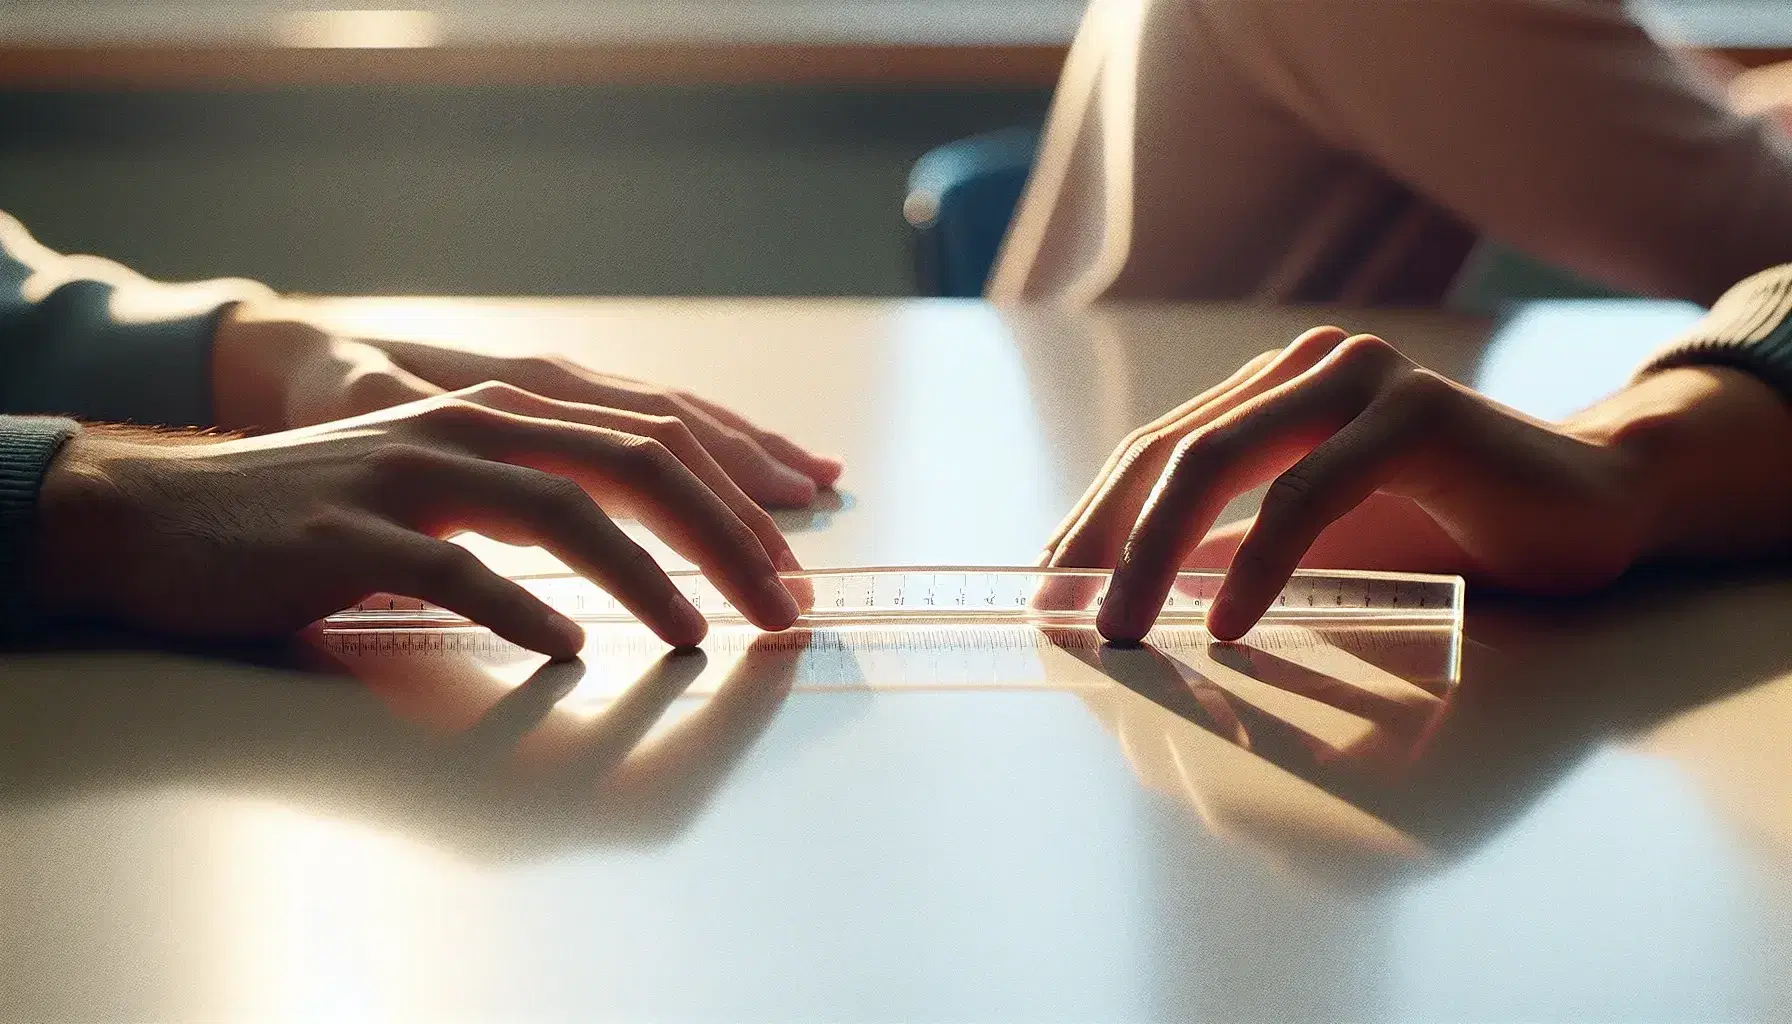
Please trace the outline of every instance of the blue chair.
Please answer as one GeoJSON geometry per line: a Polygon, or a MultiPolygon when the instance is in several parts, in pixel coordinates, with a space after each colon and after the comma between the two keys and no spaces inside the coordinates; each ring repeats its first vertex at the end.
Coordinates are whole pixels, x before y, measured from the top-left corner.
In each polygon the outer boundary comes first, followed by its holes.
{"type": "Polygon", "coordinates": [[[912,168],[902,212],[910,227],[917,294],[930,296],[973,297],[981,295],[1035,158],[1040,132],[1034,128],[1009,128],[955,141],[925,153],[912,168]]]}

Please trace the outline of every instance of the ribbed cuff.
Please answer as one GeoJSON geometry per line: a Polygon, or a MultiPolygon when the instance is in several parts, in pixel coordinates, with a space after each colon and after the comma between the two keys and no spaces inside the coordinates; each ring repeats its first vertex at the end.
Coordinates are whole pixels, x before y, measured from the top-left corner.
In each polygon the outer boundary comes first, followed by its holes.
{"type": "Polygon", "coordinates": [[[28,630],[37,620],[32,581],[38,499],[45,472],[61,448],[80,429],[74,421],[61,418],[0,416],[0,636],[28,630]]]}
{"type": "Polygon", "coordinates": [[[1749,372],[1775,389],[1784,398],[1792,402],[1792,264],[1767,270],[1739,283],[1724,295],[1705,318],[1651,358],[1637,376],[1675,367],[1703,365],[1725,366],[1749,372]]]}

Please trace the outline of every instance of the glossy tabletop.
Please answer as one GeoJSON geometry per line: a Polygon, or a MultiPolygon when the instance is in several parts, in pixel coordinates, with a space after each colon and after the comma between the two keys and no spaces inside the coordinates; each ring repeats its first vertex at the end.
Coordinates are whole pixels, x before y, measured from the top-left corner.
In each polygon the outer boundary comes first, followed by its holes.
{"type": "MultiPolygon", "coordinates": [[[[1022,678],[973,676],[949,656],[826,659],[791,644],[720,635],[705,654],[555,666],[469,639],[407,652],[298,642],[233,652],[162,648],[122,638],[0,657],[0,1020],[942,1020],[1792,1020],[1792,583],[1765,572],[1636,577],[1594,601],[1526,603],[1470,592],[1459,686],[1441,686],[1377,648],[1319,663],[1263,646],[1198,662],[1213,684],[1122,653],[1068,645],[1043,651],[1022,678]]],[[[783,521],[807,564],[1025,563],[1124,431],[1317,321],[1382,333],[1428,363],[1531,413],[1557,416],[1617,385],[1645,351],[1695,317],[1685,306],[1619,303],[1534,305],[1496,324],[1441,314],[1255,310],[1228,306],[1123,307],[1087,315],[950,302],[341,300],[315,306],[345,331],[567,354],[605,368],[698,389],[849,461],[839,494],[783,521]]],[[[492,557],[527,569],[535,555],[492,549],[492,557]]]]}

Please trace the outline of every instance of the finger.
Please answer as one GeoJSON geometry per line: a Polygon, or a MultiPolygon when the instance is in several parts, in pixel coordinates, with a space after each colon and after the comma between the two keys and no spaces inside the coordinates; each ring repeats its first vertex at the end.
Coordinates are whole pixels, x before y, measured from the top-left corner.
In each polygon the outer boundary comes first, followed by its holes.
{"type": "MultiPolygon", "coordinates": [[[[1176,445],[1183,437],[1243,402],[1306,371],[1345,336],[1337,327],[1320,327],[1306,332],[1285,349],[1261,354],[1217,386],[1133,432],[1110,457],[1106,466],[1054,537],[1043,561],[1052,567],[1111,567],[1116,563],[1125,540],[1176,445]]],[[[1058,610],[1084,609],[1097,599],[1100,583],[1086,578],[1047,579],[1033,599],[1034,607],[1058,610]]]]}
{"type": "MultiPolygon", "coordinates": [[[[1259,355],[1222,383],[1129,434],[1114,451],[1082,497],[1054,533],[1037,563],[1046,568],[1111,567],[1120,545],[1110,535],[1131,526],[1131,518],[1119,525],[1132,501],[1117,494],[1127,489],[1127,474],[1142,474],[1146,471],[1138,463],[1149,459],[1150,439],[1169,432],[1209,404],[1232,392],[1274,361],[1280,351],[1271,351],[1259,355]],[[1105,501],[1104,512],[1093,511],[1105,501]]],[[[1045,577],[1030,602],[1034,608],[1063,611],[1088,609],[1100,592],[1103,580],[1079,576],[1045,577]]],[[[1129,513],[1136,519],[1137,507],[1129,513]]]]}
{"type": "MultiPolygon", "coordinates": [[[[1440,406],[1429,394],[1446,395],[1449,387],[1438,380],[1433,393],[1431,384],[1408,383],[1380,397],[1330,438],[1323,441],[1271,483],[1258,514],[1236,552],[1208,615],[1208,628],[1217,639],[1237,639],[1255,624],[1281,591],[1303,557],[1325,528],[1362,503],[1399,469],[1417,438],[1415,429],[1435,429],[1440,406]]],[[[1422,374],[1407,378],[1411,382],[1436,380],[1422,374]]]]}
{"type": "Polygon", "coordinates": [[[631,613],[673,646],[690,646],[702,641],[707,623],[647,551],[630,539],[575,482],[530,468],[458,456],[434,454],[407,457],[422,465],[382,465],[385,477],[406,492],[403,502],[390,509],[416,529],[443,536],[471,529],[507,543],[539,544],[621,602],[631,613]]]}
{"type": "Polygon", "coordinates": [[[359,534],[357,560],[369,568],[370,590],[400,594],[443,607],[487,628],[506,640],[557,659],[576,658],[584,645],[583,629],[517,584],[494,573],[466,548],[408,530],[394,523],[371,519],[359,534]]]}
{"type": "Polygon", "coordinates": [[[1115,468],[1056,549],[1052,565],[1097,567],[1114,565],[1127,536],[1178,445],[1189,434],[1234,411],[1237,407],[1303,374],[1331,353],[1344,339],[1344,332],[1332,326],[1309,331],[1280,353],[1267,360],[1261,357],[1230,378],[1217,395],[1211,392],[1179,409],[1177,418],[1162,417],[1124,451],[1116,453],[1115,468]]]}
{"type": "Polygon", "coordinates": [[[815,453],[799,445],[782,434],[765,430],[725,406],[689,392],[678,392],[679,396],[720,422],[749,436],[774,458],[808,477],[821,487],[830,487],[837,481],[844,469],[844,461],[838,457],[815,453]]]}
{"type": "Polygon", "coordinates": [[[777,459],[749,434],[725,425],[696,406],[674,398],[677,418],[687,424],[697,439],[740,484],[756,500],[773,507],[803,507],[813,502],[817,492],[817,483],[807,475],[777,459]]]}
{"type": "Polygon", "coordinates": [[[1112,640],[1135,641],[1144,636],[1156,618],[1177,571],[1232,497],[1277,475],[1364,410],[1387,372],[1405,359],[1379,339],[1363,335],[1341,344],[1307,372],[1238,406],[1180,442],[1122,550],[1106,600],[1098,616],[1098,628],[1112,640]]]}
{"type": "Polygon", "coordinates": [[[816,481],[771,456],[750,436],[723,423],[679,394],[626,378],[598,374],[562,358],[520,360],[514,380],[534,392],[552,398],[613,408],[640,414],[679,418],[696,435],[697,439],[754,500],[774,506],[802,507],[815,499],[816,481]]]}
{"type": "Polygon", "coordinates": [[[805,505],[812,501],[817,481],[762,450],[752,431],[744,435],[678,394],[624,377],[596,373],[571,361],[551,356],[500,358],[419,343],[380,340],[371,342],[409,369],[444,387],[461,391],[491,381],[503,381],[549,399],[613,408],[648,415],[675,416],[685,420],[706,446],[754,499],[776,505],[805,505]]]}
{"type": "Polygon", "coordinates": [[[1280,354],[1280,350],[1272,350],[1255,357],[1224,381],[1128,434],[1112,452],[1089,486],[1047,540],[1040,564],[1051,565],[1061,545],[1102,493],[1107,481],[1127,465],[1135,445],[1160,432],[1171,429],[1207,404],[1230,392],[1270,363],[1280,354]]]}
{"type": "Polygon", "coordinates": [[[788,627],[798,615],[797,605],[758,538],[727,505],[665,447],[652,439],[601,428],[494,411],[475,405],[445,406],[438,411],[430,428],[484,458],[524,466],[575,481],[602,502],[617,505],[617,511],[638,518],[673,549],[697,565],[747,618],[762,628],[776,630],[788,627]]]}
{"type": "Polygon", "coordinates": [[[655,439],[661,443],[722,500],[751,529],[778,569],[788,571],[801,567],[772,517],[743,490],[698,441],[689,427],[678,419],[548,398],[496,381],[461,392],[465,398],[487,407],[543,419],[559,419],[655,439]]]}
{"type": "Polygon", "coordinates": [[[698,440],[754,499],[774,507],[803,507],[814,501],[818,484],[808,476],[774,457],[751,435],[726,424],[681,394],[626,383],[612,384],[616,405],[634,410],[678,418],[688,426],[698,440]]]}

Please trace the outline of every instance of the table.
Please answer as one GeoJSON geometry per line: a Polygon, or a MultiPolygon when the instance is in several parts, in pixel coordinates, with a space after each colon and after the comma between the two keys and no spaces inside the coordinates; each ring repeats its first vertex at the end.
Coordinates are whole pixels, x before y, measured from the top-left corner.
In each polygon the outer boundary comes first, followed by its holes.
{"type": "MultiPolygon", "coordinates": [[[[1531,604],[1472,593],[1461,684],[1417,758],[1380,776],[1285,770],[1273,743],[1251,754],[1130,691],[789,689],[790,676],[727,681],[708,698],[678,698],[689,666],[652,670],[615,702],[582,705],[576,668],[516,682],[452,658],[372,659],[352,673],[303,670],[301,644],[232,654],[141,646],[0,657],[0,1018],[28,1020],[1401,1020],[1788,1019],[1792,1009],[1792,635],[1783,626],[1792,584],[1765,571],[1640,577],[1593,601],[1531,604]]],[[[1497,324],[1446,314],[1137,306],[1076,314],[966,302],[330,300],[314,309],[340,328],[476,345],[529,346],[700,389],[850,459],[840,498],[784,521],[807,563],[1023,562],[1125,429],[1318,320],[1378,331],[1438,368],[1538,415],[1558,415],[1620,381],[1642,352],[1696,316],[1688,307],[1647,303],[1557,303],[1528,307],[1497,324]]]]}
{"type": "MultiPolygon", "coordinates": [[[[401,10],[336,9],[286,0],[107,0],[90,4],[59,0],[15,0],[0,27],[0,85],[18,88],[188,88],[317,85],[813,84],[1048,88],[1054,83],[1084,5],[1080,0],[1008,0],[998,5],[955,4],[941,0],[584,0],[533,0],[496,6],[466,0],[438,0],[401,10]]],[[[1792,27],[1775,6],[1742,0],[1632,0],[1628,5],[1664,39],[1725,50],[1747,65],[1770,63],[1792,57],[1792,27]]]]}

